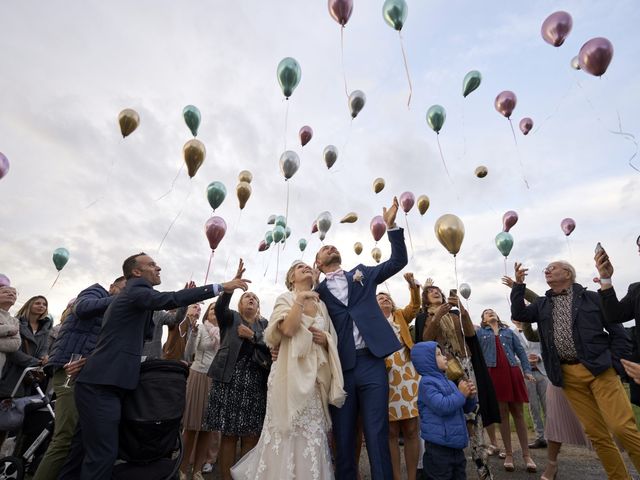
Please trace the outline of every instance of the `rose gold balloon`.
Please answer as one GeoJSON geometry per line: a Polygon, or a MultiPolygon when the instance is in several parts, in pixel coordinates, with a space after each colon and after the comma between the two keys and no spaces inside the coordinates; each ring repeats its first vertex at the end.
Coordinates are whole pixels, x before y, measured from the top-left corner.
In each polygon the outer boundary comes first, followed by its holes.
{"type": "Polygon", "coordinates": [[[428,196],[426,195],[420,195],[418,198],[416,203],[417,205],[418,210],[421,215],[424,215],[428,209],[430,205],[430,201],[428,196]]]}
{"type": "Polygon", "coordinates": [[[561,221],[561,228],[566,237],[567,236],[568,236],[575,230],[576,226],[575,220],[571,218],[566,218],[561,221]]]}
{"type": "Polygon", "coordinates": [[[517,212],[513,211],[507,211],[503,216],[502,220],[503,224],[503,231],[505,232],[509,232],[512,227],[517,223],[519,217],[518,216],[517,212]]]}
{"type": "Polygon", "coordinates": [[[412,209],[415,203],[415,197],[412,192],[406,191],[401,194],[399,198],[399,202],[402,209],[406,214],[412,209]]]}
{"type": "Polygon", "coordinates": [[[499,113],[509,119],[512,113],[515,108],[517,102],[517,98],[514,92],[510,91],[503,91],[496,97],[494,105],[496,109],[499,113]]]}
{"type": "Polygon", "coordinates": [[[546,18],[541,27],[541,35],[544,40],[555,47],[558,47],[562,45],[572,29],[572,18],[570,14],[564,11],[557,11],[546,18]]]}
{"type": "Polygon", "coordinates": [[[360,255],[362,253],[363,247],[362,243],[358,242],[357,241],[354,245],[354,252],[358,255],[360,255]]]}
{"type": "Polygon", "coordinates": [[[135,110],[131,109],[125,109],[120,112],[118,119],[120,128],[123,138],[127,137],[130,134],[139,126],[140,119],[138,114],[135,110]]]}
{"type": "Polygon", "coordinates": [[[302,148],[303,147],[311,140],[313,135],[313,131],[311,127],[309,126],[303,126],[299,131],[299,136],[302,148]]]}
{"type": "Polygon", "coordinates": [[[371,252],[372,258],[378,263],[380,262],[382,254],[380,249],[378,247],[374,247],[371,252]]]}
{"type": "Polygon", "coordinates": [[[251,185],[247,181],[242,181],[238,183],[236,188],[236,192],[239,203],[239,206],[241,210],[244,208],[247,202],[251,195],[252,191],[251,185]]]}
{"type": "Polygon", "coordinates": [[[475,170],[475,173],[476,177],[481,178],[487,177],[488,171],[487,167],[480,165],[482,166],[478,166],[475,170]]]}
{"type": "Polygon", "coordinates": [[[227,226],[225,220],[218,216],[213,216],[206,221],[205,228],[205,233],[209,243],[211,249],[214,250],[217,248],[220,242],[226,234],[227,226]]]}
{"type": "Polygon", "coordinates": [[[353,0],[328,0],[328,6],[330,14],[334,20],[340,24],[341,26],[345,26],[349,19],[352,13],[353,9],[353,0]]]}
{"type": "Polygon", "coordinates": [[[189,177],[193,178],[202,164],[206,156],[206,149],[203,143],[195,138],[185,143],[183,150],[183,154],[185,162],[186,163],[189,177]]]}
{"type": "Polygon", "coordinates": [[[530,132],[533,127],[533,120],[528,117],[524,117],[519,123],[519,127],[521,131],[524,135],[526,135],[530,132]]]}
{"type": "Polygon", "coordinates": [[[315,219],[312,225],[311,234],[318,232],[317,220],[316,222],[315,219]]]}
{"type": "Polygon", "coordinates": [[[373,218],[370,223],[370,229],[374,239],[376,242],[380,240],[386,231],[387,227],[385,222],[382,216],[378,215],[373,218]]]}
{"type": "Polygon", "coordinates": [[[253,176],[251,172],[247,170],[243,170],[239,173],[238,177],[238,181],[240,182],[244,182],[251,183],[253,178],[253,176]]]}
{"type": "Polygon", "coordinates": [[[434,229],[436,236],[440,242],[452,255],[456,256],[460,250],[465,234],[465,228],[460,218],[452,214],[445,214],[438,219],[435,224],[434,229]]]}
{"type": "Polygon", "coordinates": [[[358,216],[356,212],[351,212],[346,215],[340,220],[340,223],[354,223],[358,220],[358,216]]]}
{"type": "Polygon", "coordinates": [[[265,240],[261,240],[258,247],[258,251],[261,252],[268,250],[270,245],[265,242],[265,240]]]}
{"type": "Polygon", "coordinates": [[[373,189],[376,194],[381,192],[384,189],[385,185],[385,181],[383,178],[379,177],[374,180],[373,185],[373,189]]]}
{"type": "Polygon", "coordinates": [[[606,71],[612,59],[614,51],[613,45],[608,39],[601,37],[596,37],[586,42],[581,48],[578,55],[579,63],[580,68],[595,76],[602,76],[606,71]]]}

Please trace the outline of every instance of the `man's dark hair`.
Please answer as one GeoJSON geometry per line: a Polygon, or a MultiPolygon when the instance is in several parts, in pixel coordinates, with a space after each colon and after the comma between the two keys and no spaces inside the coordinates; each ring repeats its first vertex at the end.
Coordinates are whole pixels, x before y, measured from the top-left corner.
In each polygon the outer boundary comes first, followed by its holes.
{"type": "Polygon", "coordinates": [[[133,270],[137,264],[137,258],[147,254],[143,252],[139,253],[131,256],[127,258],[124,262],[122,267],[125,280],[126,279],[130,279],[133,275],[133,270]]]}
{"type": "MultiPolygon", "coordinates": [[[[125,278],[124,276],[121,276],[117,278],[112,282],[114,284],[122,281],[126,279],[125,278]]],[[[124,266],[123,267],[124,269],[124,266]]]]}

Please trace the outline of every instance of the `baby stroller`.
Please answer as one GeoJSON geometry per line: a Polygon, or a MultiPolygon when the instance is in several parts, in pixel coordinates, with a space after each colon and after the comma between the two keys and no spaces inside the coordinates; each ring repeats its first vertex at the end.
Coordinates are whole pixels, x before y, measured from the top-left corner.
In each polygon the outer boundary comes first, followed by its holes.
{"type": "Polygon", "coordinates": [[[138,387],[124,398],[123,404],[119,438],[119,459],[114,467],[112,479],[117,480],[172,480],[178,477],[178,470],[182,459],[181,422],[185,406],[186,382],[189,370],[187,366],[181,362],[154,359],[142,362],[138,387]]]}
{"type": "Polygon", "coordinates": [[[42,371],[42,367],[29,367],[24,369],[12,393],[11,398],[3,401],[0,410],[0,429],[10,432],[15,432],[15,445],[12,455],[0,459],[0,480],[23,480],[25,473],[34,473],[48,446],[54,427],[55,416],[53,406],[54,404],[44,392],[38,382],[38,377],[33,373],[42,371]],[[32,388],[36,391],[37,395],[15,398],[18,390],[24,379],[29,379],[32,388]]]}

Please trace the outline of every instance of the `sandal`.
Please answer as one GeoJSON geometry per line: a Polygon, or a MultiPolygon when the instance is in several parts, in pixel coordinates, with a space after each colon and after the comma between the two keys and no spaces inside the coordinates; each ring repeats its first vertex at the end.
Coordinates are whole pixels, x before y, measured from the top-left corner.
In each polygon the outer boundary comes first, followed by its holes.
{"type": "Polygon", "coordinates": [[[547,467],[540,480],[555,480],[558,472],[558,462],[549,460],[547,466],[547,467]],[[549,467],[553,468],[553,475],[551,476],[547,476],[547,471],[551,468],[549,467]]]}
{"type": "Polygon", "coordinates": [[[525,462],[526,466],[526,471],[530,473],[536,473],[537,471],[537,466],[531,457],[531,456],[527,455],[523,455],[523,458],[525,462]]]}
{"type": "Polygon", "coordinates": [[[506,457],[506,453],[503,451],[499,451],[498,456],[501,459],[505,459],[506,457]]]}
{"type": "Polygon", "coordinates": [[[513,461],[513,454],[511,453],[505,453],[505,460],[503,465],[506,472],[513,472],[515,469],[513,461]]]}
{"type": "Polygon", "coordinates": [[[489,444],[487,447],[487,455],[492,456],[493,456],[499,453],[500,451],[499,447],[495,446],[497,445],[489,444]]]}

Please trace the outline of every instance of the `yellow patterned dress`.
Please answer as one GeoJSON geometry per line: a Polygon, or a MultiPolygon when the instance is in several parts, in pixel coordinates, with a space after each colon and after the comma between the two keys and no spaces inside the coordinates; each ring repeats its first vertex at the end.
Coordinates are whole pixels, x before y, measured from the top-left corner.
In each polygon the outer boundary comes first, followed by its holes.
{"type": "Polygon", "coordinates": [[[420,377],[416,371],[410,359],[410,349],[403,343],[400,333],[400,328],[393,319],[393,314],[388,320],[393,329],[398,339],[402,344],[402,348],[386,358],[389,380],[389,421],[405,420],[410,418],[414,418],[418,416],[417,402],[418,389],[420,377]]]}

